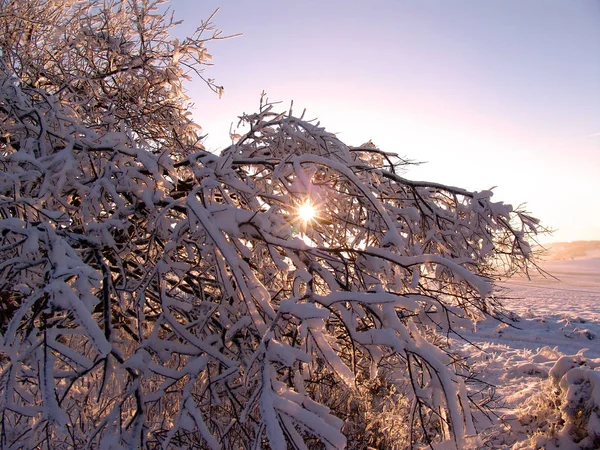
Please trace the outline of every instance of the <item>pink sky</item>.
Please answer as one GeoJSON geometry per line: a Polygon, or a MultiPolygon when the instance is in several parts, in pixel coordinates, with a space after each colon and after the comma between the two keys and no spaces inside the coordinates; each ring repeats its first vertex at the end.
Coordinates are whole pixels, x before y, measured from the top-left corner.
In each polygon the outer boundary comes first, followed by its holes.
{"type": "Polygon", "coordinates": [[[406,177],[452,184],[474,190],[495,189],[497,199],[516,205],[526,202],[528,210],[558,231],[549,240],[560,241],[600,239],[600,94],[600,2],[596,0],[530,0],[526,1],[444,0],[350,2],[339,0],[286,2],[256,0],[208,1],[176,0],[172,2],[177,18],[185,20],[180,32],[187,33],[219,6],[220,10],[213,23],[226,34],[243,33],[241,37],[207,45],[216,65],[204,73],[226,87],[221,101],[197,81],[190,86],[190,94],[196,104],[195,117],[208,135],[205,145],[215,152],[229,144],[229,127],[240,113],[256,111],[261,91],[265,90],[272,101],[282,101],[281,110],[287,110],[292,99],[298,114],[304,109],[348,145],[358,145],[370,139],[381,148],[427,164],[410,169],[406,177]]]}

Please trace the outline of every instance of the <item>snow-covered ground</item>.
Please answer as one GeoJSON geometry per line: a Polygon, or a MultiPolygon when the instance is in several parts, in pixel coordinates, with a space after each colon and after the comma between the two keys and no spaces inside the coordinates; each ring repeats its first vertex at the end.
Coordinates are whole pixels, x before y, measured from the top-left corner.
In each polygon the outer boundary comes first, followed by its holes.
{"type": "MultiPolygon", "coordinates": [[[[503,284],[506,309],[515,314],[514,320],[506,324],[490,320],[478,324],[476,331],[465,334],[480,350],[461,344],[478,372],[477,379],[490,384],[483,392],[494,394],[489,405],[497,416],[490,419],[482,413],[476,414],[484,448],[534,449],[538,448],[589,449],[600,448],[600,302],[600,256],[593,254],[571,260],[544,262],[542,267],[558,279],[536,276],[531,279],[514,278],[503,284]],[[572,366],[580,366],[585,369],[567,376],[561,376],[572,366]]],[[[482,382],[480,388],[486,388],[482,382]]]]}

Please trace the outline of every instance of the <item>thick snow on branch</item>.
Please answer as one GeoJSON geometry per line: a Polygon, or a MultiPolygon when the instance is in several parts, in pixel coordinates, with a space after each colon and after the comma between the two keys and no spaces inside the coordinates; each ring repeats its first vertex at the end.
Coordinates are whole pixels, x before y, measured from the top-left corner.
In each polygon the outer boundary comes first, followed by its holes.
{"type": "MultiPolygon", "coordinates": [[[[56,92],[18,78],[3,64],[0,75],[0,290],[2,298],[0,322],[0,441],[3,445],[122,448],[141,446],[231,448],[343,448],[356,437],[346,420],[357,412],[358,399],[367,398],[375,415],[386,394],[367,387],[380,383],[398,405],[407,404],[409,434],[385,439],[413,439],[404,444],[451,442],[460,447],[474,431],[463,381],[465,369],[448,349],[444,337],[486,315],[497,315],[492,283],[498,276],[527,266],[531,255],[528,239],[538,230],[535,219],[491,199],[492,192],[472,192],[432,183],[410,181],[396,174],[401,160],[368,145],[350,148],[319,126],[290,115],[275,114],[264,104],[257,114],[243,117],[251,130],[218,157],[171,137],[151,140],[150,122],[141,125],[130,118],[117,126],[95,126],[101,121],[56,92]],[[309,202],[316,210],[313,218],[300,217],[299,208],[309,202]]],[[[96,29],[81,38],[122,50],[132,41],[100,38],[96,29]]],[[[381,444],[366,423],[363,438],[375,445],[381,444]]],[[[163,116],[144,118],[161,125],[163,116]]]]}

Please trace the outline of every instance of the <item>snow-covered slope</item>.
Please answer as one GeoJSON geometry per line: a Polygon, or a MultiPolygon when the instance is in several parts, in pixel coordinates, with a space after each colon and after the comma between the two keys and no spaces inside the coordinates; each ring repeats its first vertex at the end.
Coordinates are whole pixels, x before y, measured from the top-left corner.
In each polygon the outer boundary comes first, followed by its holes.
{"type": "MultiPolygon", "coordinates": [[[[515,319],[505,324],[489,320],[478,324],[477,330],[466,334],[467,338],[480,347],[476,350],[463,344],[462,350],[471,356],[479,373],[476,378],[491,385],[486,392],[494,394],[489,405],[498,416],[487,417],[481,411],[476,414],[478,430],[481,434],[482,444],[487,448],[533,449],[540,448],[553,449],[600,448],[600,352],[600,258],[595,255],[585,255],[574,259],[543,262],[542,268],[557,278],[536,276],[531,279],[513,278],[502,285],[505,306],[515,319]],[[580,367],[567,373],[571,367],[580,367]]],[[[486,387],[481,383],[473,386],[486,387]]]]}

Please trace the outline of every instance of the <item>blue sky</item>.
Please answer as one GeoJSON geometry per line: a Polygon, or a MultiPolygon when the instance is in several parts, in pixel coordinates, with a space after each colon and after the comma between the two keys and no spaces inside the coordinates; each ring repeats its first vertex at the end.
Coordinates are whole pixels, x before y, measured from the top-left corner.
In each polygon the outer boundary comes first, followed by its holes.
{"type": "Polygon", "coordinates": [[[600,77],[600,0],[410,0],[355,2],[336,0],[309,0],[294,2],[258,0],[213,1],[175,0],[171,2],[177,18],[185,20],[177,32],[186,34],[219,7],[214,24],[226,34],[244,33],[242,37],[208,44],[215,65],[204,73],[225,87],[225,96],[220,100],[197,80],[188,87],[196,106],[194,116],[208,135],[205,145],[215,152],[229,144],[229,127],[242,112],[255,112],[262,90],[285,111],[293,99],[295,111],[316,118],[349,145],[358,145],[370,139],[381,148],[427,164],[412,168],[406,176],[481,190],[496,186],[494,198],[516,205],[526,202],[528,210],[558,231],[549,240],[600,239],[600,77]]]}

